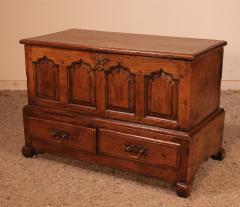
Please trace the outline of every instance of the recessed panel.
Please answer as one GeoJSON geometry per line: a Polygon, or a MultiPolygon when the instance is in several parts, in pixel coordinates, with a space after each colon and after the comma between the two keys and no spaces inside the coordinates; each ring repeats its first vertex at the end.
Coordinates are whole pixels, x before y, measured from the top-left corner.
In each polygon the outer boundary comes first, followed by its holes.
{"type": "Polygon", "coordinates": [[[132,74],[130,72],[127,68],[125,68],[120,65],[118,65],[118,66],[110,68],[110,70],[106,71],[106,105],[107,109],[125,112],[133,113],[135,110],[135,76],[132,74]]]}
{"type": "Polygon", "coordinates": [[[72,63],[72,65],[68,67],[69,85],[69,102],[71,103],[95,107],[96,106],[95,83],[95,71],[90,68],[92,67],[88,64],[83,62],[83,61],[80,61],[72,63]]]}
{"type": "Polygon", "coordinates": [[[146,112],[148,116],[158,117],[169,118],[175,119],[177,114],[178,91],[178,81],[173,79],[173,78],[170,74],[166,73],[162,70],[159,71],[151,73],[148,77],[147,75],[145,80],[146,90],[146,112]]]}
{"type": "Polygon", "coordinates": [[[59,100],[59,78],[58,65],[57,65],[51,60],[44,56],[45,57],[39,59],[35,62],[33,62],[34,67],[35,85],[35,95],[38,97],[45,99],[55,100],[55,101],[59,100]]]}

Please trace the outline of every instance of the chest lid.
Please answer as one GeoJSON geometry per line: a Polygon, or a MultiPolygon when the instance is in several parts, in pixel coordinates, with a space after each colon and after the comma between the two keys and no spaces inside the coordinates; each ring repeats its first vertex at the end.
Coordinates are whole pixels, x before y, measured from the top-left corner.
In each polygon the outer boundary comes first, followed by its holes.
{"type": "Polygon", "coordinates": [[[211,50],[226,45],[227,41],[217,40],[202,39],[192,38],[174,37],[150,35],[136,34],[112,32],[107,32],[90,30],[76,29],[67,30],[51,34],[25,39],[20,40],[20,43],[25,44],[70,49],[107,52],[123,54],[141,55],[148,56],[167,58],[187,60],[191,60],[198,56],[211,50]]]}

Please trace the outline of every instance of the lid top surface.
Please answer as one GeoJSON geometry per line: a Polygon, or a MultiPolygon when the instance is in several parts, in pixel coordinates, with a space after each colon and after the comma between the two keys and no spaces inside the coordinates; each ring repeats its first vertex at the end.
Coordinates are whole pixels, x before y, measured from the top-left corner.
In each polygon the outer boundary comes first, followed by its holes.
{"type": "Polygon", "coordinates": [[[226,41],[219,40],[201,39],[193,38],[173,37],[152,35],[136,34],[125,33],[111,32],[107,32],[90,30],[74,29],[67,30],[55,33],[31,38],[20,40],[20,43],[53,47],[57,47],[70,49],[91,50],[109,52],[113,52],[129,54],[133,53],[141,55],[155,56],[162,57],[170,58],[183,59],[189,60],[193,59],[197,56],[206,52],[212,49],[226,45],[226,41]]]}

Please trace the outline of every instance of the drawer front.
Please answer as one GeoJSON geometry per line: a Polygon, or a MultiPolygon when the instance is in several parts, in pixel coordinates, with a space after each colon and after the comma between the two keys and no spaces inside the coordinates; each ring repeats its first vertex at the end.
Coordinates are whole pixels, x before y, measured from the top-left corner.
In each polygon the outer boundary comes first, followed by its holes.
{"type": "Polygon", "coordinates": [[[103,129],[100,129],[99,142],[99,149],[100,153],[124,159],[132,160],[140,162],[146,164],[158,166],[165,165],[171,167],[177,168],[179,166],[180,156],[180,144],[172,142],[157,140],[152,139],[144,137],[127,134],[103,129]]]}
{"type": "Polygon", "coordinates": [[[64,150],[70,150],[72,149],[77,150],[81,150],[89,152],[96,152],[96,129],[79,126],[52,121],[33,118],[27,118],[28,126],[28,131],[29,135],[33,141],[32,140],[34,146],[34,143],[41,143],[48,144],[52,147],[59,151],[64,150]]]}

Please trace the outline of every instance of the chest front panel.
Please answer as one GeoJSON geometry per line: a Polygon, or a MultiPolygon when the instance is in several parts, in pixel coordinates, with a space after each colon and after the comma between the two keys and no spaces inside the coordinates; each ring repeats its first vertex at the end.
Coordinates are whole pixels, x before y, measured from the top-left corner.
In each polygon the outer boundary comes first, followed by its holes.
{"type": "Polygon", "coordinates": [[[174,128],[178,127],[180,91],[180,74],[179,70],[181,65],[179,61],[167,60],[159,58],[111,54],[58,49],[39,47],[27,48],[28,77],[29,97],[30,102],[44,106],[50,107],[63,108],[66,110],[102,116],[116,119],[129,121],[170,128],[174,128]]]}

